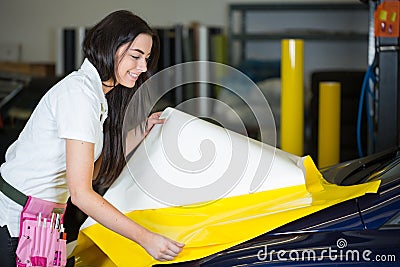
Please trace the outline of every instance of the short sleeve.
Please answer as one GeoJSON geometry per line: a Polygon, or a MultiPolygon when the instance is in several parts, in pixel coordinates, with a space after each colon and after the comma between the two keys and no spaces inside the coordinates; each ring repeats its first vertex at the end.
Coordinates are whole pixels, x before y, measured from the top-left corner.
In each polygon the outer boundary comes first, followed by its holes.
{"type": "Polygon", "coordinates": [[[79,140],[87,142],[96,143],[97,137],[101,131],[100,113],[99,102],[96,98],[95,95],[88,92],[81,88],[77,88],[75,89],[67,89],[58,96],[55,105],[55,117],[57,125],[58,137],[63,138],[79,140]]]}

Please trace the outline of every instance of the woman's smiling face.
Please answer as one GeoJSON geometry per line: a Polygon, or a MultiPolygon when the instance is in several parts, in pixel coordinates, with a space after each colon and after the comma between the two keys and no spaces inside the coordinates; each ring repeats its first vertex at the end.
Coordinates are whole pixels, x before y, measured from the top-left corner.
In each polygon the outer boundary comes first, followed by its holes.
{"type": "Polygon", "coordinates": [[[152,45],[152,37],[147,34],[139,34],[133,41],[131,44],[127,43],[118,48],[115,58],[116,74],[116,84],[120,84],[126,87],[130,88],[134,87],[136,81],[141,73],[147,71],[147,62],[150,56],[152,45]],[[127,52],[124,54],[125,50],[127,52]]]}

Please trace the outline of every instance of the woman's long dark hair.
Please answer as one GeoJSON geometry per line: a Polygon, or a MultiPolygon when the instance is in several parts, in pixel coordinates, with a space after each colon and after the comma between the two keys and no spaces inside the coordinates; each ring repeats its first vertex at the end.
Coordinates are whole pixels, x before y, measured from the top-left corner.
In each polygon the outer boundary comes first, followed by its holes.
{"type": "Polygon", "coordinates": [[[135,106],[134,110],[135,114],[129,114],[131,118],[135,116],[135,120],[141,122],[139,128],[142,132],[147,116],[148,108],[145,103],[148,99],[148,90],[137,90],[150,76],[156,67],[159,55],[159,40],[156,34],[143,19],[126,10],[120,10],[112,13],[107,16],[92,28],[88,32],[83,43],[83,54],[96,68],[102,81],[116,81],[116,68],[119,63],[114,61],[116,53],[119,47],[127,43],[131,44],[138,35],[143,33],[151,36],[153,41],[149,60],[147,64],[147,72],[141,74],[135,84],[134,88],[127,88],[121,85],[117,85],[110,91],[106,95],[108,106],[108,117],[104,124],[104,138],[102,156],[102,162],[99,173],[93,184],[98,188],[107,188],[117,179],[126,163],[124,150],[125,136],[123,126],[125,114],[128,106],[132,105],[131,100],[135,93],[141,94],[135,98],[135,106]]]}

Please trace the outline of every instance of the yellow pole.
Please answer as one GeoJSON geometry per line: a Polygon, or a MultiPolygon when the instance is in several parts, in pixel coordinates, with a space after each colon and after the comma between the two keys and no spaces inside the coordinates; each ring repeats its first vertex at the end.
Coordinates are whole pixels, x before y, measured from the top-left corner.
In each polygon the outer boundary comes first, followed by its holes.
{"type": "Polygon", "coordinates": [[[340,101],[341,97],[341,86],[339,82],[321,82],[319,85],[319,109],[318,132],[318,167],[321,168],[327,167],[339,163],[340,159],[340,115],[341,105],[340,101]]]}
{"type": "Polygon", "coordinates": [[[303,156],[304,128],[304,85],[303,78],[304,44],[303,40],[285,39],[281,43],[282,52],[281,65],[281,84],[282,82],[281,96],[281,149],[288,152],[299,156],[303,156]]]}

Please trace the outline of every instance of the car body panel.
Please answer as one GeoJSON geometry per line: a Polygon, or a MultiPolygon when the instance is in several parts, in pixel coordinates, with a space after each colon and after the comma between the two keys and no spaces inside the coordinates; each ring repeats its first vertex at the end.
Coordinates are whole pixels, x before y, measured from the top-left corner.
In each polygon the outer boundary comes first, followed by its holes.
{"type": "Polygon", "coordinates": [[[372,156],[340,164],[322,172],[327,180],[334,181],[338,183],[361,183],[374,180],[382,180],[378,193],[368,194],[340,203],[287,224],[251,240],[221,252],[199,260],[172,265],[185,267],[194,266],[210,267],[237,266],[335,266],[339,265],[354,266],[400,266],[400,163],[399,149],[395,148],[372,156]]]}

